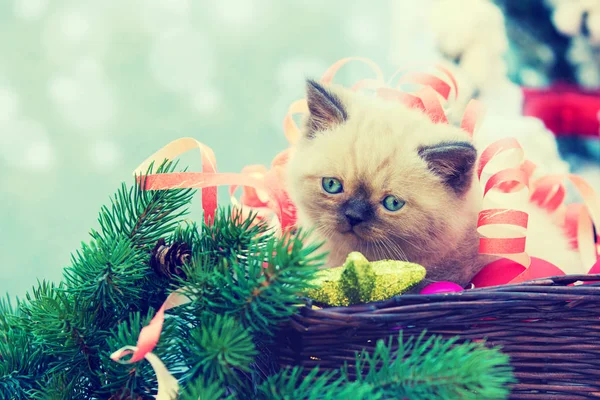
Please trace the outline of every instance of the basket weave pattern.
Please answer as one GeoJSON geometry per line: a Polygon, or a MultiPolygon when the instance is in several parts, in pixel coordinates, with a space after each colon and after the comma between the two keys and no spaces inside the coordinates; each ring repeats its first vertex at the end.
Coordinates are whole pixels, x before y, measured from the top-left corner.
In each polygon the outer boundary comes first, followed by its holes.
{"type": "Polygon", "coordinates": [[[448,338],[459,335],[461,340],[480,341],[485,340],[488,346],[502,346],[502,351],[510,356],[518,383],[512,386],[511,399],[577,399],[600,398],[600,275],[572,275],[530,281],[518,284],[468,290],[461,293],[426,295],[402,295],[386,301],[346,307],[312,308],[310,302],[295,315],[279,335],[273,350],[281,367],[301,365],[308,367],[319,365],[321,370],[339,369],[347,361],[351,367],[357,351],[374,349],[375,342],[403,331],[405,336],[418,335],[425,329],[428,335],[436,334],[448,338]],[[578,281],[589,283],[584,285],[570,285],[578,281]]]}

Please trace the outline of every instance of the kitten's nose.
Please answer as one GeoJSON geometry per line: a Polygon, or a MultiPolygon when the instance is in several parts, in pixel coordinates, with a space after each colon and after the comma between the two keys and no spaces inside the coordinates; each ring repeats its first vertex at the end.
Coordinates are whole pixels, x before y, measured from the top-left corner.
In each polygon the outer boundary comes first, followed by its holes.
{"type": "Polygon", "coordinates": [[[364,219],[361,215],[349,211],[345,211],[345,216],[348,222],[351,226],[355,226],[359,224],[364,221],[364,219]]]}
{"type": "Polygon", "coordinates": [[[350,200],[346,205],[344,209],[344,214],[349,224],[353,227],[365,221],[370,217],[372,213],[372,209],[369,203],[363,200],[350,200]]]}

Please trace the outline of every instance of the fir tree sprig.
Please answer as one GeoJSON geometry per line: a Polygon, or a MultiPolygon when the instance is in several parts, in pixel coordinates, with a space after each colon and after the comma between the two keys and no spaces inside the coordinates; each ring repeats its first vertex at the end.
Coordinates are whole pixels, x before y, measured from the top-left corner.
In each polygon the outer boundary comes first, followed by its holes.
{"type": "Polygon", "coordinates": [[[257,353],[251,333],[240,323],[232,317],[211,313],[204,313],[200,318],[202,323],[198,326],[189,330],[186,326],[179,330],[178,341],[178,349],[182,358],[187,365],[187,370],[184,374],[184,381],[194,381],[203,376],[208,382],[221,382],[224,387],[233,385],[238,386],[242,383],[240,373],[250,373],[250,367],[257,353]]]}
{"type": "MultiPolygon", "coordinates": [[[[114,362],[110,357],[111,351],[136,342],[142,328],[147,325],[155,314],[155,310],[149,310],[147,314],[143,316],[138,312],[131,313],[126,321],[121,322],[116,328],[111,330],[110,336],[106,339],[100,359],[100,367],[96,372],[101,383],[101,387],[97,388],[96,394],[102,398],[107,398],[111,395],[120,394],[123,398],[139,396],[146,397],[156,395],[157,383],[155,374],[150,364],[146,362],[131,364],[122,364],[114,362]]],[[[168,367],[177,366],[176,353],[170,350],[170,340],[161,340],[153,351],[168,367]]],[[[175,336],[175,326],[170,319],[165,321],[162,335],[168,339],[175,336]]]]}
{"type": "Polygon", "coordinates": [[[82,244],[82,249],[73,256],[71,265],[65,269],[64,274],[67,289],[87,310],[96,316],[96,322],[104,326],[111,326],[127,312],[130,304],[138,302],[145,294],[139,290],[139,286],[148,275],[148,268],[145,263],[147,256],[145,252],[134,246],[130,238],[119,236],[103,240],[98,236],[88,244],[82,244]]]}
{"type": "Polygon", "coordinates": [[[332,371],[321,374],[318,374],[319,370],[317,366],[311,370],[307,371],[300,367],[285,369],[277,374],[270,377],[262,384],[258,387],[257,400],[377,400],[382,399],[381,393],[374,393],[373,388],[369,385],[365,385],[359,382],[349,382],[336,371],[332,371]],[[305,377],[302,372],[308,372],[305,377]]]}
{"type": "MultiPolygon", "coordinates": [[[[396,338],[390,337],[388,344],[381,340],[377,342],[374,352],[370,354],[363,350],[357,357],[355,369],[356,381],[371,385],[375,394],[382,394],[384,398],[429,399],[505,399],[509,393],[509,384],[514,382],[508,356],[500,352],[498,348],[487,348],[481,343],[468,342],[457,345],[457,337],[445,340],[438,336],[432,336],[426,339],[424,331],[420,336],[404,339],[402,333],[396,338]],[[397,350],[393,350],[395,341],[397,345],[397,350]]],[[[347,367],[342,370],[344,377],[350,378],[350,371],[347,367]]]]}
{"type": "Polygon", "coordinates": [[[18,306],[14,307],[9,296],[5,299],[0,299],[0,398],[9,398],[19,400],[28,398],[47,368],[47,360],[40,346],[34,342],[33,337],[24,322],[24,316],[18,306]]]}
{"type": "Polygon", "coordinates": [[[244,325],[259,335],[271,335],[276,333],[276,326],[296,312],[296,305],[300,305],[299,296],[313,286],[314,278],[323,263],[323,255],[313,255],[320,244],[306,244],[304,234],[300,232],[295,236],[286,233],[280,238],[269,238],[262,248],[258,248],[255,254],[249,253],[245,262],[234,262],[227,273],[213,275],[211,283],[215,290],[210,294],[206,294],[206,305],[214,312],[238,315],[244,325]]]}
{"type": "Polygon", "coordinates": [[[46,359],[40,346],[36,345],[28,334],[23,330],[11,329],[2,332],[2,337],[0,340],[0,398],[5,399],[25,400],[31,398],[31,391],[37,387],[39,380],[44,374],[47,364],[46,359]]]}
{"type": "Polygon", "coordinates": [[[44,352],[51,355],[48,368],[49,373],[66,370],[72,370],[74,374],[93,373],[98,366],[98,357],[99,343],[96,339],[100,332],[92,313],[81,312],[80,304],[68,293],[64,291],[64,284],[57,285],[43,281],[26,296],[26,302],[21,303],[21,310],[23,315],[22,322],[26,326],[34,342],[42,348],[44,352]]]}
{"type": "MultiPolygon", "coordinates": [[[[146,258],[143,263],[138,265],[145,273],[144,281],[132,286],[138,288],[145,301],[138,303],[132,298],[133,308],[145,313],[149,307],[158,308],[166,296],[166,292],[169,287],[169,280],[156,275],[148,263],[151,250],[159,239],[171,235],[181,222],[182,218],[189,212],[187,208],[196,192],[194,189],[146,190],[147,175],[174,172],[178,163],[166,160],[154,171],[154,163],[149,166],[145,175],[135,177],[135,182],[129,189],[124,182],[120,190],[110,199],[111,207],[103,206],[100,211],[99,216],[100,231],[92,230],[91,235],[94,239],[108,242],[113,241],[117,238],[129,238],[134,247],[146,253],[146,258]]],[[[124,289],[114,286],[113,289],[124,289]]]]}
{"type": "MultiPolygon", "coordinates": [[[[179,219],[187,211],[183,207],[188,204],[194,194],[194,190],[148,191],[143,188],[145,177],[128,189],[124,183],[121,189],[111,200],[112,207],[102,207],[99,219],[101,231],[91,230],[92,240],[73,256],[72,265],[65,270],[65,280],[58,285],[41,282],[18,306],[18,313],[0,317],[1,334],[8,343],[19,339],[18,335],[24,336],[30,344],[29,348],[44,354],[44,374],[33,379],[27,374],[4,373],[0,375],[0,383],[10,378],[10,386],[16,388],[5,398],[18,398],[20,391],[17,387],[33,387],[29,394],[43,398],[54,398],[53,393],[71,393],[69,398],[91,398],[97,387],[101,387],[99,376],[103,374],[101,355],[107,352],[106,343],[110,328],[121,319],[129,320],[129,311],[147,312],[154,303],[162,304],[169,284],[164,282],[156,290],[157,280],[148,264],[150,244],[163,235],[171,234],[179,219]],[[18,324],[20,333],[8,328],[18,324]]],[[[173,172],[175,167],[174,163],[164,162],[155,173],[173,172]]],[[[20,351],[10,356],[23,357],[29,353],[20,351]]],[[[147,174],[153,173],[151,165],[147,174]]]]}
{"type": "MultiPolygon", "coordinates": [[[[140,181],[129,188],[124,182],[121,188],[111,199],[111,207],[103,206],[100,212],[99,221],[101,232],[97,234],[102,237],[129,236],[135,245],[146,249],[151,248],[159,238],[169,235],[176,227],[180,218],[187,215],[187,209],[183,208],[189,204],[195,192],[193,189],[154,190],[146,190],[147,175],[153,174],[153,164],[151,164],[146,174],[139,177],[140,181]]],[[[165,160],[156,170],[155,174],[174,172],[177,163],[165,160]]]]}
{"type": "Polygon", "coordinates": [[[244,262],[251,253],[255,253],[264,247],[267,241],[273,237],[273,232],[265,221],[258,220],[256,213],[250,212],[248,216],[243,216],[241,212],[230,207],[225,207],[217,210],[213,223],[209,225],[203,223],[201,235],[197,244],[198,255],[204,258],[202,265],[211,267],[208,272],[212,273],[216,269],[222,272],[227,271],[229,266],[233,263],[244,262]]]}
{"type": "Polygon", "coordinates": [[[235,400],[235,396],[231,395],[226,395],[226,389],[218,382],[213,382],[207,385],[204,377],[200,377],[186,386],[182,391],[178,399],[179,400],[235,400]]]}
{"type": "Polygon", "coordinates": [[[30,391],[30,395],[29,399],[34,400],[89,400],[90,396],[86,382],[86,376],[80,375],[74,379],[71,369],[60,372],[57,372],[46,375],[43,384],[30,391]]]}
{"type": "Polygon", "coordinates": [[[364,350],[356,353],[355,370],[353,375],[347,365],[339,371],[329,371],[318,375],[318,366],[309,371],[299,367],[285,369],[269,378],[258,387],[259,400],[273,400],[394,399],[424,400],[433,399],[447,400],[462,399],[506,399],[509,393],[509,385],[514,382],[508,358],[496,348],[487,348],[481,343],[457,343],[457,338],[445,340],[438,336],[432,336],[425,340],[423,332],[418,338],[411,337],[405,340],[402,334],[396,337],[390,337],[388,341],[381,340],[377,341],[374,351],[370,353],[364,350]]]}

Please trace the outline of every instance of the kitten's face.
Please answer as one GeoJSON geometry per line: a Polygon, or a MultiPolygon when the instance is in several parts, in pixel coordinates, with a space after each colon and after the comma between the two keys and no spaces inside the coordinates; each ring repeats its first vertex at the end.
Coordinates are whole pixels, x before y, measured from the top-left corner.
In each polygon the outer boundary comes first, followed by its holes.
{"type": "Polygon", "coordinates": [[[432,262],[449,251],[444,248],[460,238],[467,229],[475,229],[471,191],[476,150],[470,145],[467,133],[444,124],[434,124],[419,111],[411,110],[399,104],[359,95],[340,88],[326,88],[309,81],[307,96],[310,114],[306,122],[304,138],[297,144],[288,166],[289,192],[298,209],[299,221],[302,226],[313,228],[326,240],[330,251],[330,264],[339,265],[350,251],[361,251],[370,259],[406,259],[421,263],[432,262]]]}

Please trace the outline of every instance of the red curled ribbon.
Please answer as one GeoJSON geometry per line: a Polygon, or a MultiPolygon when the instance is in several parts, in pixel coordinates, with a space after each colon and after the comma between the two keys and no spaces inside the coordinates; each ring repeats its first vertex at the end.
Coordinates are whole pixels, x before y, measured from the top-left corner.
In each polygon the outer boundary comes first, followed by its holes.
{"type": "MultiPolygon", "coordinates": [[[[266,219],[274,217],[283,231],[292,227],[296,224],[296,211],[285,190],[284,170],[290,153],[301,134],[293,116],[308,113],[307,101],[303,99],[291,104],[283,121],[283,131],[292,147],[277,155],[269,168],[257,165],[248,166],[239,173],[217,173],[214,152],[207,146],[191,138],[176,139],[145,160],[135,171],[139,181],[144,178],[146,190],[165,190],[181,188],[201,188],[205,223],[212,223],[217,206],[217,185],[229,185],[232,202],[258,212],[259,218],[266,219]],[[197,147],[202,156],[202,171],[151,175],[143,176],[152,162],[157,163],[172,159],[197,147]],[[243,192],[239,202],[233,196],[240,185],[243,192]]],[[[531,201],[554,212],[564,211],[565,230],[581,254],[585,264],[600,270],[597,247],[592,237],[592,221],[600,227],[600,199],[583,179],[574,175],[563,177],[547,177],[530,183],[536,165],[525,159],[522,148],[516,139],[506,138],[493,143],[481,153],[477,172],[484,189],[484,201],[528,189],[531,201]],[[584,197],[585,205],[563,206],[565,192],[561,182],[568,178],[584,197]],[[497,158],[512,154],[508,162],[499,163],[497,158]]],[[[476,286],[486,286],[560,274],[561,270],[546,261],[530,257],[525,251],[525,246],[528,217],[526,212],[495,206],[485,208],[479,213],[478,230],[481,234],[480,252],[504,258],[487,266],[473,281],[476,286]]],[[[330,84],[340,69],[350,61],[359,61],[369,66],[375,77],[360,80],[352,85],[352,90],[373,89],[378,96],[386,100],[395,101],[423,111],[436,123],[449,123],[441,100],[447,101],[453,88],[455,99],[458,94],[456,80],[449,71],[442,67],[437,67],[449,81],[437,76],[421,73],[403,73],[398,70],[386,84],[382,71],[373,61],[363,58],[351,57],[337,61],[323,75],[320,82],[330,84]],[[415,93],[408,93],[398,88],[408,83],[424,86],[415,93]],[[390,85],[395,76],[400,76],[396,87],[390,85]]],[[[151,352],[158,342],[166,310],[188,301],[180,293],[174,292],[167,299],[150,323],[142,330],[136,346],[127,346],[112,354],[113,360],[128,364],[147,358],[155,369],[159,382],[158,400],[171,400],[178,390],[177,382],[151,352]],[[128,361],[120,361],[127,354],[134,354],[128,361]]],[[[483,114],[483,106],[473,99],[466,107],[460,126],[473,137],[483,114]]]]}

